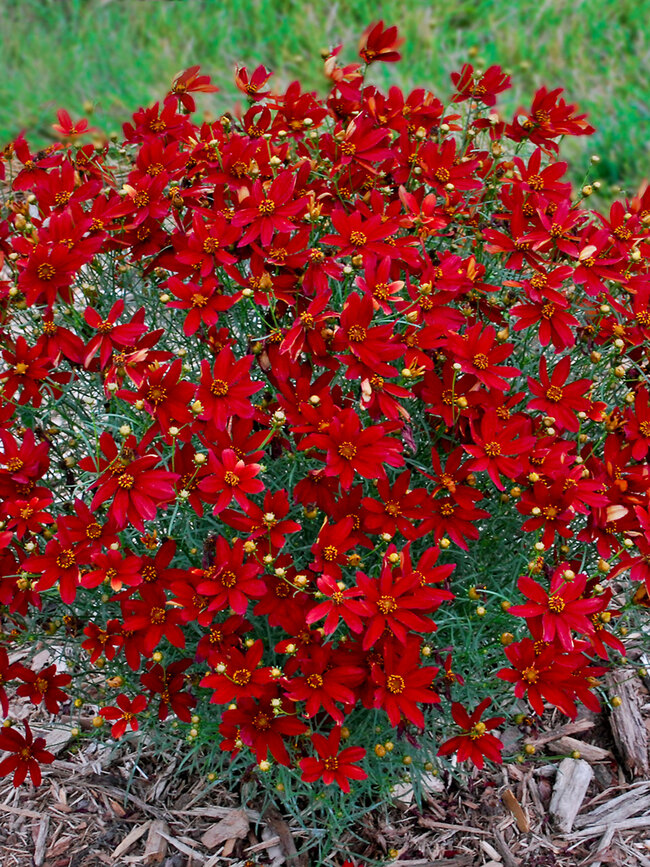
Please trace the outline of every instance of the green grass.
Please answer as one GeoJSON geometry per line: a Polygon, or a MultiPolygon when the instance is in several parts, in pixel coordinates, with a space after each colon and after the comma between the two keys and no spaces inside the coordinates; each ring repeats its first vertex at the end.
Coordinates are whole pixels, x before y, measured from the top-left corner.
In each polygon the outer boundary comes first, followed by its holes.
{"type": "Polygon", "coordinates": [[[351,0],[304,2],[293,0],[61,0],[0,0],[0,142],[6,142],[24,128],[39,146],[48,140],[56,109],[62,105],[75,115],[83,114],[85,101],[94,104],[93,122],[107,131],[117,130],[135,108],[161,98],[175,72],[198,62],[221,88],[220,94],[202,99],[200,109],[216,113],[230,107],[237,98],[231,75],[236,62],[253,67],[261,62],[276,71],[276,81],[285,84],[297,77],[308,87],[324,92],[320,49],[344,41],[349,61],[355,59],[357,37],[368,23],[379,18],[398,25],[406,39],[403,62],[374,70],[372,79],[377,85],[426,86],[444,98],[449,91],[449,72],[461,66],[471,49],[479,52],[475,65],[499,63],[513,74],[515,86],[500,102],[505,112],[529,101],[539,85],[564,86],[567,98],[587,111],[598,132],[594,137],[570,142],[566,152],[574,166],[572,176],[578,182],[592,152],[602,156],[598,174],[609,184],[635,191],[640,181],[649,174],[650,80],[650,0],[518,0],[456,0],[452,3],[351,0]]]}

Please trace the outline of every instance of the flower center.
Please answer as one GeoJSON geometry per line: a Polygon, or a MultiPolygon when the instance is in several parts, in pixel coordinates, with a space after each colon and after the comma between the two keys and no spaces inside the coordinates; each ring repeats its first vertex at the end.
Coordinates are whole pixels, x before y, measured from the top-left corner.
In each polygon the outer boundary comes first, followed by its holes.
{"type": "Polygon", "coordinates": [[[155,607],[151,609],[150,619],[152,624],[160,625],[165,622],[166,617],[166,613],[164,608],[159,607],[155,607]]]}
{"type": "Polygon", "coordinates": [[[327,771],[334,771],[338,770],[339,766],[339,761],[337,757],[328,757],[324,759],[324,766],[327,771]]]}
{"type": "Polygon", "coordinates": [[[234,683],[239,686],[243,686],[249,683],[252,675],[250,670],[246,669],[240,669],[235,671],[232,677],[234,683]]]}
{"type": "Polygon", "coordinates": [[[237,577],[235,573],[229,570],[227,570],[220,576],[220,580],[223,586],[227,588],[231,588],[235,586],[237,582],[237,577]]]}
{"type": "Polygon", "coordinates": [[[561,613],[565,608],[565,603],[561,596],[554,595],[549,598],[548,602],[548,606],[549,610],[555,613],[561,613]]]}
{"type": "Polygon", "coordinates": [[[357,231],[352,231],[350,234],[350,243],[354,246],[361,247],[367,244],[367,237],[364,233],[357,231]]]}
{"type": "Polygon", "coordinates": [[[160,404],[164,402],[166,398],[167,392],[165,388],[157,386],[153,386],[148,389],[147,395],[147,399],[152,403],[156,405],[160,404]]]}
{"type": "Polygon", "coordinates": [[[484,448],[486,454],[490,457],[495,457],[501,455],[502,452],[500,444],[496,441],[492,441],[484,445],[486,446],[484,448]]]}
{"type": "Polygon", "coordinates": [[[346,441],[341,443],[338,447],[338,454],[346,460],[350,460],[356,456],[357,450],[353,443],[346,441]]]}
{"type": "Polygon", "coordinates": [[[259,214],[265,216],[273,214],[276,208],[275,201],[267,199],[259,203],[258,208],[259,214]]]}
{"type": "Polygon", "coordinates": [[[487,727],[485,723],[481,722],[477,722],[473,727],[470,733],[470,739],[475,740],[480,738],[487,732],[487,727]]]}
{"type": "Polygon", "coordinates": [[[562,400],[563,394],[563,390],[559,387],[552,385],[546,390],[546,397],[552,402],[556,403],[562,400]]]}
{"type": "Polygon", "coordinates": [[[489,366],[489,360],[487,356],[483,353],[479,353],[473,356],[472,362],[475,367],[480,370],[486,370],[489,366]]]}
{"type": "Polygon", "coordinates": [[[128,473],[124,472],[117,478],[117,483],[119,487],[126,490],[130,490],[134,486],[135,482],[135,477],[128,473]]]}
{"type": "Polygon", "coordinates": [[[313,689],[319,689],[324,685],[324,681],[321,675],[314,673],[316,674],[311,674],[306,678],[306,682],[309,687],[313,689]]]}
{"type": "Polygon", "coordinates": [[[365,328],[359,325],[352,325],[348,331],[348,336],[350,341],[357,342],[362,342],[366,339],[367,333],[365,328]]]}
{"type": "Polygon", "coordinates": [[[539,678],[539,674],[537,670],[534,666],[526,667],[522,672],[522,679],[528,683],[536,683],[539,678]]]}
{"type": "Polygon", "coordinates": [[[221,379],[214,379],[210,386],[210,393],[215,396],[224,396],[228,393],[229,387],[227,382],[221,379]]]}
{"type": "Polygon", "coordinates": [[[404,692],[405,688],[405,683],[404,679],[400,675],[392,674],[388,676],[386,683],[388,691],[394,694],[400,694],[404,692]]]}
{"type": "Polygon", "coordinates": [[[56,558],[56,562],[59,567],[63,569],[67,569],[73,566],[76,562],[74,552],[70,549],[66,549],[61,552],[56,558]]]}
{"type": "Polygon", "coordinates": [[[389,614],[397,609],[397,603],[394,597],[389,595],[383,595],[378,599],[377,604],[378,609],[385,615],[389,614]]]}
{"type": "Polygon", "coordinates": [[[38,278],[45,281],[49,281],[55,276],[56,270],[50,263],[46,262],[39,265],[37,269],[37,274],[38,278]]]}

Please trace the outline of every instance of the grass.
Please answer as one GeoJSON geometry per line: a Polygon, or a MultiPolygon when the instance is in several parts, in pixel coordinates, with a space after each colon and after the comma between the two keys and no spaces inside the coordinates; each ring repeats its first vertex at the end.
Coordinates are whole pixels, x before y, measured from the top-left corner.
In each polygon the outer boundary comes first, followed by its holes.
{"type": "Polygon", "coordinates": [[[594,137],[569,143],[568,156],[574,166],[573,179],[579,182],[591,152],[600,154],[599,176],[608,183],[634,192],[643,178],[649,175],[650,78],[650,0],[520,0],[457,0],[453,3],[352,0],[309,3],[292,0],[21,0],[0,0],[0,142],[6,142],[24,128],[31,140],[40,145],[48,141],[56,109],[62,106],[78,116],[92,103],[94,123],[108,132],[116,130],[135,108],[160,98],[176,72],[198,62],[221,88],[219,95],[203,99],[199,108],[215,114],[230,107],[237,98],[231,75],[236,62],[253,67],[261,62],[274,70],[281,85],[299,77],[306,87],[323,91],[320,49],[344,41],[350,61],[355,57],[357,36],[370,21],[383,17],[387,23],[397,23],[406,39],[401,63],[374,70],[372,79],[377,85],[426,86],[444,98],[449,89],[449,73],[473,55],[477,66],[499,63],[513,74],[515,86],[500,103],[507,113],[529,101],[538,85],[564,86],[568,100],[577,102],[598,129],[594,137]]]}

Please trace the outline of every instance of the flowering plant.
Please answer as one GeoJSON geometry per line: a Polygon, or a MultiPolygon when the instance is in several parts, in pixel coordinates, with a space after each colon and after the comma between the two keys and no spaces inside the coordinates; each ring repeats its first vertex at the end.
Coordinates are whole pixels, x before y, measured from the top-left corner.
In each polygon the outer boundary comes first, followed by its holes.
{"type": "MultiPolygon", "coordinates": [[[[371,64],[399,60],[397,30],[380,22],[366,29],[358,48],[362,62],[339,66],[339,45],[324,61],[331,88],[324,100],[294,84],[276,93],[263,66],[235,75],[248,104],[214,122],[196,122],[193,93],[216,89],[196,66],[177,76],[163,102],[136,111],[120,142],[91,139],[87,122],[59,112],[60,143],[34,154],[23,135],[3,151],[4,213],[0,228],[2,368],[0,372],[0,613],[7,640],[26,643],[47,635],[56,661],[36,670],[0,648],[0,705],[6,717],[14,693],[54,714],[70,706],[110,722],[113,738],[171,721],[214,768],[220,750],[230,767],[283,791],[320,780],[353,795],[365,778],[382,787],[389,752],[414,772],[456,759],[502,761],[501,717],[480,718],[494,696],[506,712],[553,705],[573,717],[579,703],[598,708],[598,678],[621,652],[632,580],[650,588],[649,408],[650,189],[612,207],[607,215],[584,207],[596,184],[572,191],[558,156],[560,138],[594,131],[560,91],[543,89],[509,123],[494,108],[511,79],[498,67],[454,73],[447,103],[425,90],[382,92],[367,81],[371,64]]],[[[25,722],[26,738],[10,727],[0,741],[13,755],[0,763],[17,784],[51,758],[25,722]]]]}

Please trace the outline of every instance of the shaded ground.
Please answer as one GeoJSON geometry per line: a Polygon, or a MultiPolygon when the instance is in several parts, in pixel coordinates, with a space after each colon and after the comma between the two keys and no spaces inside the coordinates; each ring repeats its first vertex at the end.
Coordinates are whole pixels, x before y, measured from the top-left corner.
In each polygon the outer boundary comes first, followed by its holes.
{"type": "MultiPolygon", "coordinates": [[[[650,789],[647,748],[648,692],[632,669],[621,689],[625,702],[609,716],[587,715],[562,727],[551,715],[543,731],[529,732],[525,742],[535,746],[535,756],[521,764],[510,763],[492,773],[473,773],[462,782],[442,776],[433,778],[421,809],[417,807],[407,786],[397,791],[387,819],[372,818],[358,831],[368,842],[362,854],[401,867],[568,867],[581,864],[650,865],[650,789]],[[634,732],[642,747],[627,744],[618,731],[628,715],[641,714],[642,730],[634,732]],[[570,816],[572,806],[581,808],[574,821],[570,816]]],[[[175,773],[176,759],[143,750],[137,765],[122,753],[118,761],[109,748],[89,742],[75,754],[68,753],[64,728],[49,737],[59,757],[46,771],[41,789],[14,789],[6,779],[0,786],[0,862],[3,867],[88,867],[161,864],[165,867],[250,867],[267,864],[306,867],[315,861],[300,851],[310,842],[275,810],[261,814],[255,800],[240,803],[239,795],[208,785],[204,779],[175,773]]],[[[513,742],[520,732],[506,729],[505,738],[513,742]]],[[[343,859],[333,854],[325,863],[340,865],[343,859]]]]}

